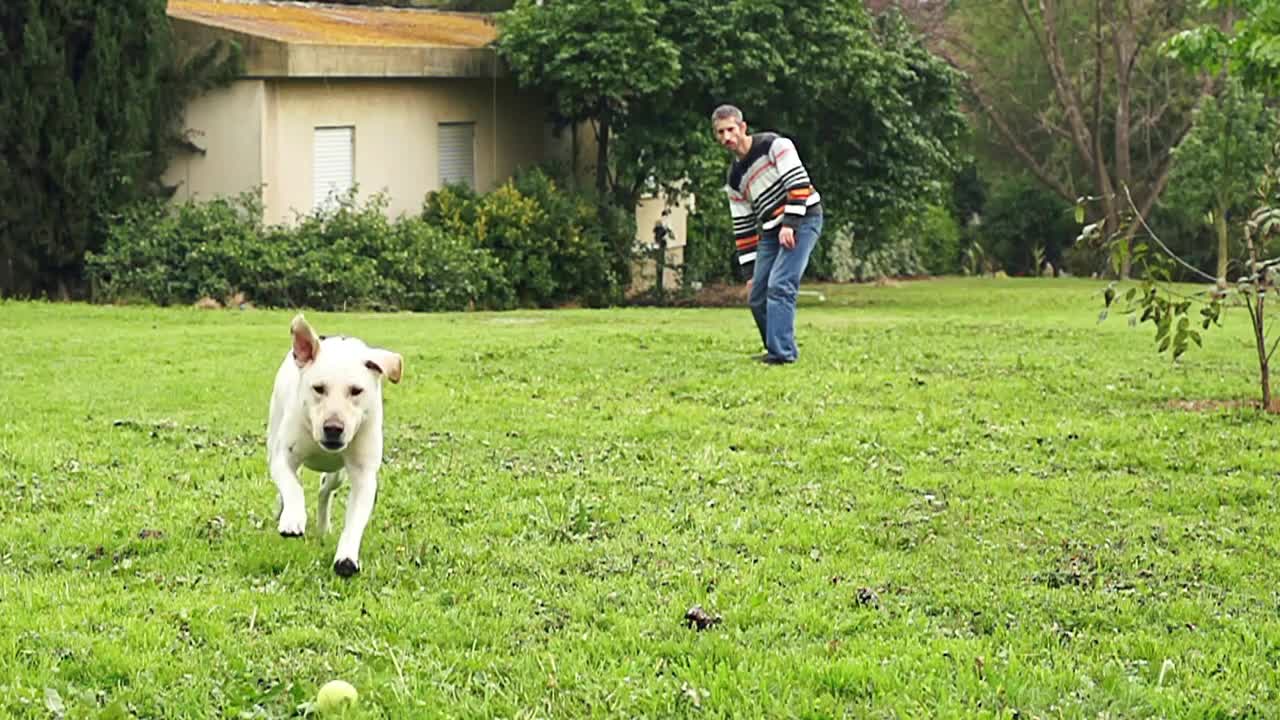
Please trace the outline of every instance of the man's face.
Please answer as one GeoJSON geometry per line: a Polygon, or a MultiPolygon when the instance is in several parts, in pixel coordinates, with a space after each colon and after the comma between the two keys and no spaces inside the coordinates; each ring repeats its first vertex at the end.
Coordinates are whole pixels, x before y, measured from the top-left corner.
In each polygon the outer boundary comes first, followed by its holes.
{"type": "Polygon", "coordinates": [[[714,120],[713,126],[717,141],[725,148],[737,153],[741,146],[746,134],[746,123],[729,117],[714,120]]]}

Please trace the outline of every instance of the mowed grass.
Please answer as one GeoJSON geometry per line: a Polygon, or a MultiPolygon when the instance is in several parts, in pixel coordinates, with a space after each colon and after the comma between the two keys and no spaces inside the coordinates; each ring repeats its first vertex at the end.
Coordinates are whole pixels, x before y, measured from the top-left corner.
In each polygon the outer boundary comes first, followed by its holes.
{"type": "MultiPolygon", "coordinates": [[[[825,286],[826,302],[804,297],[799,316],[800,364],[779,368],[752,363],[756,333],[745,308],[573,310],[431,315],[307,314],[321,334],[354,334],[405,355],[405,381],[386,388],[388,449],[360,575],[345,581],[331,571],[336,537],[279,538],[263,443],[272,376],[287,349],[290,313],[0,303],[0,717],[292,717],[327,679],[346,678],[362,693],[354,717],[1274,717],[1280,707],[1280,532],[1277,520],[1280,424],[1247,408],[1189,412],[1170,400],[1255,400],[1257,371],[1244,315],[1237,313],[1176,365],[1154,354],[1150,328],[1098,320],[1100,283],[1074,280],[941,280],[891,287],[825,286]],[[698,632],[682,619],[697,604],[722,622],[698,632]]],[[[311,512],[318,476],[304,475],[311,512]]]]}

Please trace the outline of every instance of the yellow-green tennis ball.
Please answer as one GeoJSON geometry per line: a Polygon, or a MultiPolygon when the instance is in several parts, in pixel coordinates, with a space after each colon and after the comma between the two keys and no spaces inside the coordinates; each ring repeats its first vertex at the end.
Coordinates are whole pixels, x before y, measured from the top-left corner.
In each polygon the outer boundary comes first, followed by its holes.
{"type": "Polygon", "coordinates": [[[314,707],[316,711],[323,713],[342,709],[352,706],[356,703],[358,696],[356,689],[349,683],[341,680],[332,680],[321,687],[318,693],[314,707]]]}

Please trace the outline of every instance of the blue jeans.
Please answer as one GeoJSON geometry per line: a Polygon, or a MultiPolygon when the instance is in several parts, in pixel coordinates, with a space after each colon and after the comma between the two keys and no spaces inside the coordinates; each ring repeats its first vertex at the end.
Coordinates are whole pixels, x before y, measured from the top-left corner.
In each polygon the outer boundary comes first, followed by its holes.
{"type": "Polygon", "coordinates": [[[762,234],[758,244],[753,279],[749,297],[749,304],[764,345],[770,356],[789,362],[795,361],[799,355],[794,336],[797,293],[801,279],[823,227],[823,216],[819,214],[804,217],[794,228],[795,244],[792,249],[782,248],[779,241],[778,228],[762,234]]]}

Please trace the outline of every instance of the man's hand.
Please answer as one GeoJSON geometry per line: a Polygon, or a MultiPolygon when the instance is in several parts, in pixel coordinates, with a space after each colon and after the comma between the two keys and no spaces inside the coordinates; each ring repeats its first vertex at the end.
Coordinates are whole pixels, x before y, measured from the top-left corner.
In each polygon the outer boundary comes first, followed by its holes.
{"type": "Polygon", "coordinates": [[[795,245],[795,239],[794,228],[784,225],[779,231],[779,241],[782,247],[789,250],[794,249],[795,245]]]}

